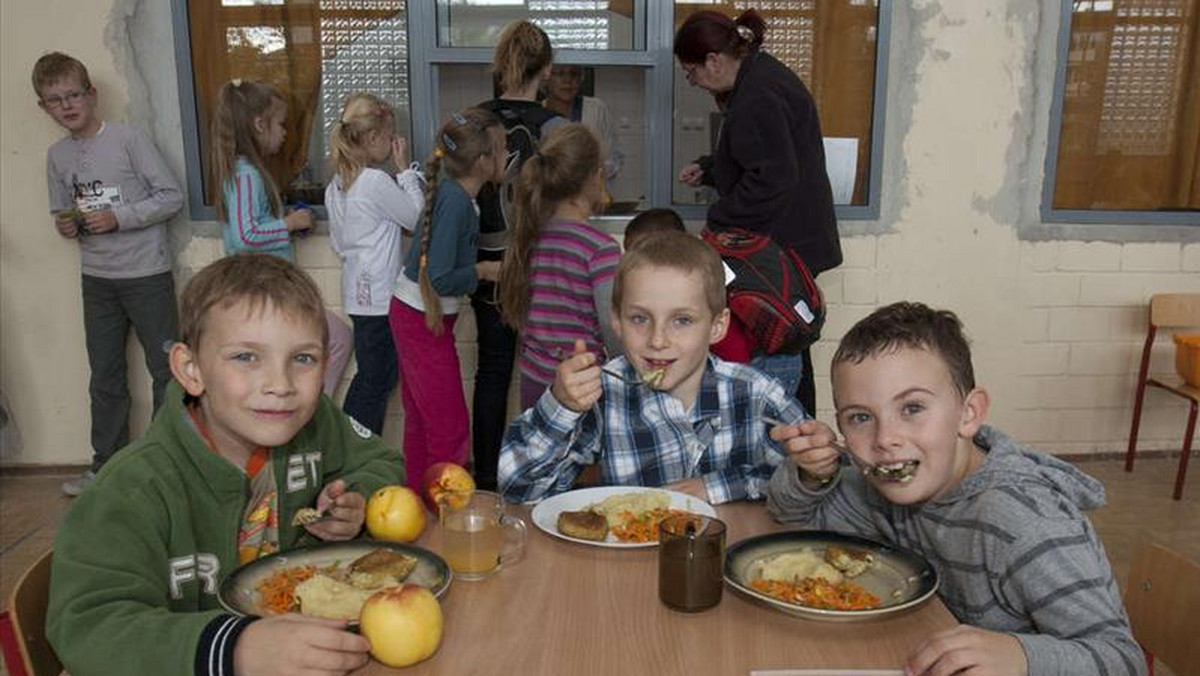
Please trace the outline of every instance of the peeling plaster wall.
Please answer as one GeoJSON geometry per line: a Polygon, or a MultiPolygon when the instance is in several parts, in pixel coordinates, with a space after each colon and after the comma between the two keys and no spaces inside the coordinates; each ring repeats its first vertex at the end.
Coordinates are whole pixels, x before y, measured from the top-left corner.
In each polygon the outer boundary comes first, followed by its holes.
{"type": "MultiPolygon", "coordinates": [[[[815,347],[820,402],[829,407],[828,364],[837,340],[851,324],[882,303],[911,298],[957,311],[974,339],[977,378],[993,392],[992,420],[1021,438],[1054,452],[1110,452],[1123,449],[1149,293],[1200,290],[1200,230],[1178,227],[1045,225],[1039,219],[1058,26],[1058,0],[975,3],[925,1],[894,3],[882,172],[883,194],[879,220],[842,223],[846,264],[819,279],[831,306],[825,339],[815,347]]],[[[86,62],[100,91],[102,114],[147,128],[182,182],[185,171],[169,3],[144,0],[78,3],[61,0],[6,0],[0,6],[0,86],[5,95],[0,103],[0,386],[11,401],[26,443],[23,452],[3,458],[9,464],[83,463],[89,456],[86,375],[78,280],[78,257],[73,244],[57,237],[45,215],[44,152],[60,133],[37,107],[28,83],[31,64],[42,52],[61,48],[86,62]]],[[[171,227],[180,285],[197,268],[221,255],[214,224],[191,224],[181,215],[171,227]]],[[[1177,449],[1182,439],[1183,409],[1151,394],[1143,427],[1143,448],[1177,449]]],[[[297,259],[314,276],[332,305],[341,298],[338,262],[322,236],[300,242],[297,259]]],[[[131,342],[131,378],[135,388],[135,431],[144,426],[149,390],[138,347],[131,342]]],[[[473,373],[472,323],[468,315],[459,323],[464,373],[473,373]]],[[[1171,352],[1165,340],[1153,359],[1155,371],[1171,371],[1171,352]]],[[[385,435],[397,440],[401,413],[394,401],[385,435]]]]}

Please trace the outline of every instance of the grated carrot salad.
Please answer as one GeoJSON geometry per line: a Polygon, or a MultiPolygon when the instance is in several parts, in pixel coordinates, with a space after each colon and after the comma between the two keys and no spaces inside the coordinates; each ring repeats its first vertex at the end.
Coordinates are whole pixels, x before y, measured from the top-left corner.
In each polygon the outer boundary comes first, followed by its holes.
{"type": "Polygon", "coordinates": [[[639,515],[626,511],[622,513],[623,523],[610,529],[612,533],[619,541],[633,543],[657,542],[659,540],[658,529],[660,522],[668,516],[676,514],[686,514],[690,513],[683,510],[662,508],[656,508],[639,515]]]}
{"type": "Polygon", "coordinates": [[[313,577],[316,570],[315,566],[308,565],[281,569],[259,582],[256,588],[261,600],[260,606],[271,614],[278,614],[291,612],[298,610],[295,595],[295,589],[298,584],[313,577]]]}
{"type": "Polygon", "coordinates": [[[867,591],[860,585],[850,582],[834,584],[821,577],[809,577],[794,582],[758,579],[751,582],[750,587],[773,598],[786,602],[815,608],[831,610],[865,610],[880,607],[880,599],[867,591]]]}

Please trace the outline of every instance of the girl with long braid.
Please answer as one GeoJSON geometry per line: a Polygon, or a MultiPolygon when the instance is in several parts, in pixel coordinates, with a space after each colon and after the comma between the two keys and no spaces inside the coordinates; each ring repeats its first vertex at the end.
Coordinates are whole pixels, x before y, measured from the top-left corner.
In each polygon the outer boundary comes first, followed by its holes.
{"type": "Polygon", "coordinates": [[[426,164],[427,181],[424,210],[415,232],[417,244],[410,249],[390,303],[389,320],[396,346],[405,419],[403,448],[405,454],[408,485],[419,492],[425,470],[437,462],[467,463],[469,448],[468,416],[453,330],[463,296],[475,292],[480,280],[497,281],[500,261],[476,261],[480,220],[474,200],[483,184],[501,177],[506,157],[504,131],[498,119],[487,111],[473,108],[454,114],[437,135],[434,152],[426,164]]]}

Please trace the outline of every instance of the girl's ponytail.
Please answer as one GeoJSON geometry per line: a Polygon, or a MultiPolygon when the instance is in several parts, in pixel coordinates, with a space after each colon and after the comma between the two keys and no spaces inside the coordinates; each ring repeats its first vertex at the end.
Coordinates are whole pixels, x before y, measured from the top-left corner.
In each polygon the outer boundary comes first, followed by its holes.
{"type": "Polygon", "coordinates": [[[498,83],[501,93],[510,92],[520,89],[539,75],[553,60],[553,51],[549,37],[541,28],[527,20],[521,20],[509,25],[502,34],[496,48],[493,65],[494,80],[498,83]]]}
{"type": "Polygon", "coordinates": [[[344,105],[341,118],[330,134],[330,146],[331,162],[341,181],[342,190],[348,191],[361,172],[371,162],[365,146],[372,132],[394,131],[394,115],[389,105],[377,96],[366,93],[359,93],[349,97],[344,105]]]}
{"type": "Polygon", "coordinates": [[[227,183],[234,180],[238,156],[245,157],[258,171],[267,189],[270,209],[277,215],[282,215],[282,202],[274,178],[267,169],[254,132],[254,120],[269,114],[274,106],[287,106],[280,91],[268,84],[236,79],[225,83],[218,92],[216,107],[213,111],[210,134],[210,198],[216,204],[219,219],[225,220],[229,214],[223,199],[223,191],[227,183]]]}
{"type": "MultiPolygon", "coordinates": [[[[515,211],[510,242],[505,252],[499,283],[499,300],[502,315],[506,323],[517,329],[523,328],[528,314],[531,297],[530,271],[532,254],[544,226],[553,215],[559,204],[583,196],[591,186],[602,186],[600,180],[603,158],[600,142],[585,125],[572,123],[555,128],[543,138],[538,151],[524,163],[514,196],[515,211]]],[[[598,203],[602,195],[587,195],[598,203]]]]}

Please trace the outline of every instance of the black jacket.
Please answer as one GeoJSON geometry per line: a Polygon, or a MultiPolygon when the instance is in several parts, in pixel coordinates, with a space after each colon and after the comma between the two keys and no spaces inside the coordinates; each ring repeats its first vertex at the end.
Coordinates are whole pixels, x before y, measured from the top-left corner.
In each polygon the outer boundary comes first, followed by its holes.
{"type": "Polygon", "coordinates": [[[814,274],[839,266],[842,258],[817,109],[809,90],[790,69],[770,55],[757,50],[745,57],[724,108],[723,119],[715,155],[701,159],[705,182],[715,186],[720,199],[708,209],[707,221],[712,228],[738,227],[770,235],[776,242],[798,253],[814,274]]]}

